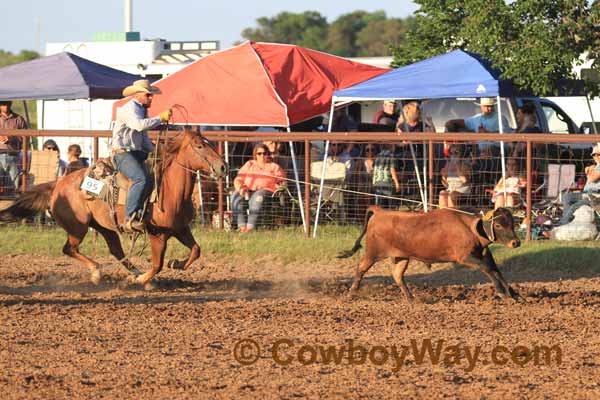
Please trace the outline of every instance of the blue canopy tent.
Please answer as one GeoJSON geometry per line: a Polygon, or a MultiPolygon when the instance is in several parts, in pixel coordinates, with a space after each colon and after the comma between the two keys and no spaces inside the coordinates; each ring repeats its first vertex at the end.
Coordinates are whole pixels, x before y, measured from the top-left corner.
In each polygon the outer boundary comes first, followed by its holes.
{"type": "Polygon", "coordinates": [[[67,52],[57,54],[25,62],[0,68],[0,100],[46,100],[63,99],[67,100],[80,99],[118,99],[122,97],[122,89],[141,77],[99,64],[67,52]]]}
{"type": "MultiPolygon", "coordinates": [[[[494,69],[488,61],[476,54],[460,50],[456,50],[426,60],[393,70],[351,87],[335,91],[332,99],[329,131],[331,131],[331,122],[335,105],[356,101],[368,101],[392,99],[396,100],[467,97],[496,97],[499,105],[501,96],[508,97],[514,95],[515,90],[512,81],[500,79],[500,72],[494,69]]],[[[422,184],[415,157],[413,148],[411,143],[411,151],[420,188],[421,197],[425,211],[427,211],[427,191],[422,188],[428,184],[422,184]]],[[[504,175],[504,146],[501,145],[503,177],[504,175]]],[[[313,236],[316,236],[318,223],[319,209],[316,218],[313,236]]],[[[322,192],[325,173],[326,164],[324,161],[321,188],[322,192]]],[[[499,126],[502,134],[501,115],[502,111],[499,106],[499,126]]],[[[329,142],[326,142],[325,159],[327,155],[329,142]]],[[[321,192],[318,204],[321,204],[321,192]]],[[[423,174],[424,180],[427,174],[423,174]]]]}
{"type": "Polygon", "coordinates": [[[363,100],[407,99],[446,98],[467,97],[508,97],[513,95],[515,91],[512,81],[500,79],[500,72],[492,68],[491,64],[480,56],[476,54],[460,50],[456,50],[429,59],[396,69],[364,82],[348,88],[334,92],[333,100],[337,102],[363,100]]]}

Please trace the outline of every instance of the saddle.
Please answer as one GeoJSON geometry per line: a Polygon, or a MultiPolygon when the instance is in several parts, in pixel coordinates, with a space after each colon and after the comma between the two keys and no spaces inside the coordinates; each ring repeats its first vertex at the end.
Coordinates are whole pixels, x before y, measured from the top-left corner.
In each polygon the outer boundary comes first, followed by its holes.
{"type": "MultiPolygon", "coordinates": [[[[80,187],[88,196],[88,200],[99,199],[109,204],[113,210],[114,205],[125,205],[127,201],[127,195],[132,182],[125,175],[118,171],[111,158],[99,158],[94,165],[88,167],[82,181],[80,187]],[[96,190],[85,182],[90,182],[94,183],[93,181],[102,181],[101,190],[96,190]]],[[[147,201],[154,204],[158,198],[158,192],[155,186],[147,201]]],[[[150,164],[146,161],[145,166],[149,174],[151,181],[154,181],[154,172],[150,164]]]]}

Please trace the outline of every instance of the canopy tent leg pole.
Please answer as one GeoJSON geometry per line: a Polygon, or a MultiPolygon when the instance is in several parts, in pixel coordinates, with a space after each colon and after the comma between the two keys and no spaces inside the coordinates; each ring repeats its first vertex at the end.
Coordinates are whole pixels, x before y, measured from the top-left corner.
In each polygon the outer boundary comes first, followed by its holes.
{"type": "Polygon", "coordinates": [[[427,205],[424,193],[423,186],[420,174],[419,168],[418,168],[416,156],[414,151],[414,147],[412,143],[409,144],[409,145],[416,175],[419,188],[419,191],[422,202],[423,207],[425,212],[427,212],[427,205]]]}
{"type": "Polygon", "coordinates": [[[199,199],[201,222],[202,225],[205,225],[204,206],[203,197],[203,193],[202,188],[200,171],[197,171],[197,180],[199,199]]]}
{"type": "MultiPolygon", "coordinates": [[[[413,165],[416,175],[419,188],[419,191],[424,211],[428,210],[427,209],[426,200],[425,200],[423,188],[419,170],[412,142],[409,142],[409,147],[411,152],[411,156],[413,161],[413,165]]],[[[403,120],[404,130],[406,132],[408,132],[408,126],[406,122],[406,116],[403,109],[403,103],[404,102],[400,101],[400,112],[403,120]]]]}
{"type": "MultiPolygon", "coordinates": [[[[505,200],[506,198],[506,186],[505,181],[506,183],[505,155],[504,142],[502,141],[500,142],[501,158],[502,180],[503,184],[503,194],[505,200]]],[[[504,134],[502,120],[501,99],[499,95],[497,97],[498,116],[499,132],[500,134],[504,134]]]]}
{"type": "Polygon", "coordinates": [[[586,101],[590,115],[592,123],[592,130],[594,134],[598,134],[598,133],[594,117],[590,102],[589,97],[590,96],[586,95],[586,101]]]}
{"type": "Polygon", "coordinates": [[[427,164],[428,156],[428,150],[426,142],[424,140],[423,145],[423,182],[424,180],[423,186],[423,190],[425,198],[425,204],[424,211],[427,213],[429,210],[429,194],[427,190],[428,186],[427,164]]]}
{"type": "MultiPolygon", "coordinates": [[[[291,157],[294,171],[295,180],[300,211],[304,230],[305,234],[309,233],[308,232],[304,209],[304,204],[300,186],[299,175],[296,160],[294,146],[293,141],[289,141],[291,157]]],[[[289,125],[286,132],[291,133],[289,125]]]]}
{"type": "MultiPolygon", "coordinates": [[[[229,156],[228,141],[224,141],[224,148],[225,158],[227,165],[231,165],[231,163],[229,159],[229,156]]],[[[225,177],[225,184],[226,188],[230,188],[230,180],[229,175],[228,173],[225,177]]],[[[231,211],[230,204],[230,200],[229,196],[226,196],[226,207],[227,211],[231,211]]]]}
{"type": "Polygon", "coordinates": [[[31,125],[29,113],[28,109],[27,102],[26,100],[23,100],[23,104],[25,113],[25,117],[27,124],[28,127],[31,128],[31,125]]]}
{"type": "MultiPolygon", "coordinates": [[[[594,118],[593,113],[589,99],[589,97],[590,96],[586,95],[586,99],[587,105],[589,110],[592,123],[592,129],[594,134],[597,135],[598,133],[598,132],[594,118]]],[[[599,142],[596,144],[600,146],[600,142],[599,142]]]]}
{"type": "MultiPolygon", "coordinates": [[[[319,191],[315,221],[313,233],[313,238],[317,238],[316,237],[318,226],[321,204],[323,192],[324,182],[325,177],[326,173],[327,160],[329,145],[329,140],[326,140],[323,161],[322,173],[320,182],[319,191]]],[[[328,133],[331,133],[333,120],[334,109],[335,105],[335,101],[332,99],[330,111],[330,115],[328,123],[328,133]]],[[[307,178],[310,179],[310,170],[307,178]]]]}

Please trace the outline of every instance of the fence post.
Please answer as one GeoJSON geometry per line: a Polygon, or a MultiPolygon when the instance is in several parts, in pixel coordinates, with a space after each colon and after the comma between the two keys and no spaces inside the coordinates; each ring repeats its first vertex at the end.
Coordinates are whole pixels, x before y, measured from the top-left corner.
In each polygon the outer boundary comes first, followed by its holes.
{"type": "MultiPolygon", "coordinates": [[[[223,185],[223,178],[219,176],[218,181],[218,202],[219,224],[219,229],[224,230],[224,218],[223,195],[224,190],[223,185]]],[[[219,155],[222,157],[223,153],[223,142],[219,141],[217,149],[219,155]]]]}
{"type": "Polygon", "coordinates": [[[22,139],[22,192],[26,192],[28,172],[27,174],[28,168],[28,155],[29,139],[27,136],[23,136],[22,139]]]}
{"type": "Polygon", "coordinates": [[[305,209],[306,228],[305,236],[310,238],[311,227],[311,223],[310,212],[311,212],[310,205],[310,149],[311,143],[309,140],[305,140],[305,153],[304,162],[305,164],[304,169],[305,173],[304,178],[305,182],[304,183],[305,195],[304,193],[305,209]]]}
{"type": "Polygon", "coordinates": [[[428,158],[429,168],[428,175],[429,173],[429,198],[428,200],[431,206],[431,209],[433,209],[434,199],[434,182],[433,178],[434,158],[434,153],[433,148],[434,142],[431,140],[429,140],[428,152],[429,154],[428,158]]]}
{"type": "Polygon", "coordinates": [[[99,156],[99,139],[98,137],[94,137],[93,140],[93,161],[94,163],[98,160],[99,156]]]}
{"type": "Polygon", "coordinates": [[[527,179],[526,194],[526,219],[527,223],[526,238],[527,241],[531,240],[531,226],[532,192],[532,143],[529,139],[527,142],[526,155],[526,175],[527,179]]]}

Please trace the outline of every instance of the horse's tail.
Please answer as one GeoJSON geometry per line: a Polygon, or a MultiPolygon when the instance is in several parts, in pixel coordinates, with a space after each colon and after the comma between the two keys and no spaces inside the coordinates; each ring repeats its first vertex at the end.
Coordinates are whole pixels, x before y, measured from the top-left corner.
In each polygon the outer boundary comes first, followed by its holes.
{"type": "Polygon", "coordinates": [[[11,206],[3,210],[0,210],[0,222],[15,222],[19,220],[33,216],[40,212],[46,210],[49,206],[51,195],[56,185],[56,181],[33,186],[19,196],[11,206]]]}
{"type": "Polygon", "coordinates": [[[362,230],[354,245],[352,249],[344,251],[338,254],[337,258],[340,259],[344,258],[348,258],[355,254],[361,247],[361,242],[366,233],[369,220],[372,216],[380,207],[374,206],[369,206],[365,214],[363,226],[362,230]]]}

